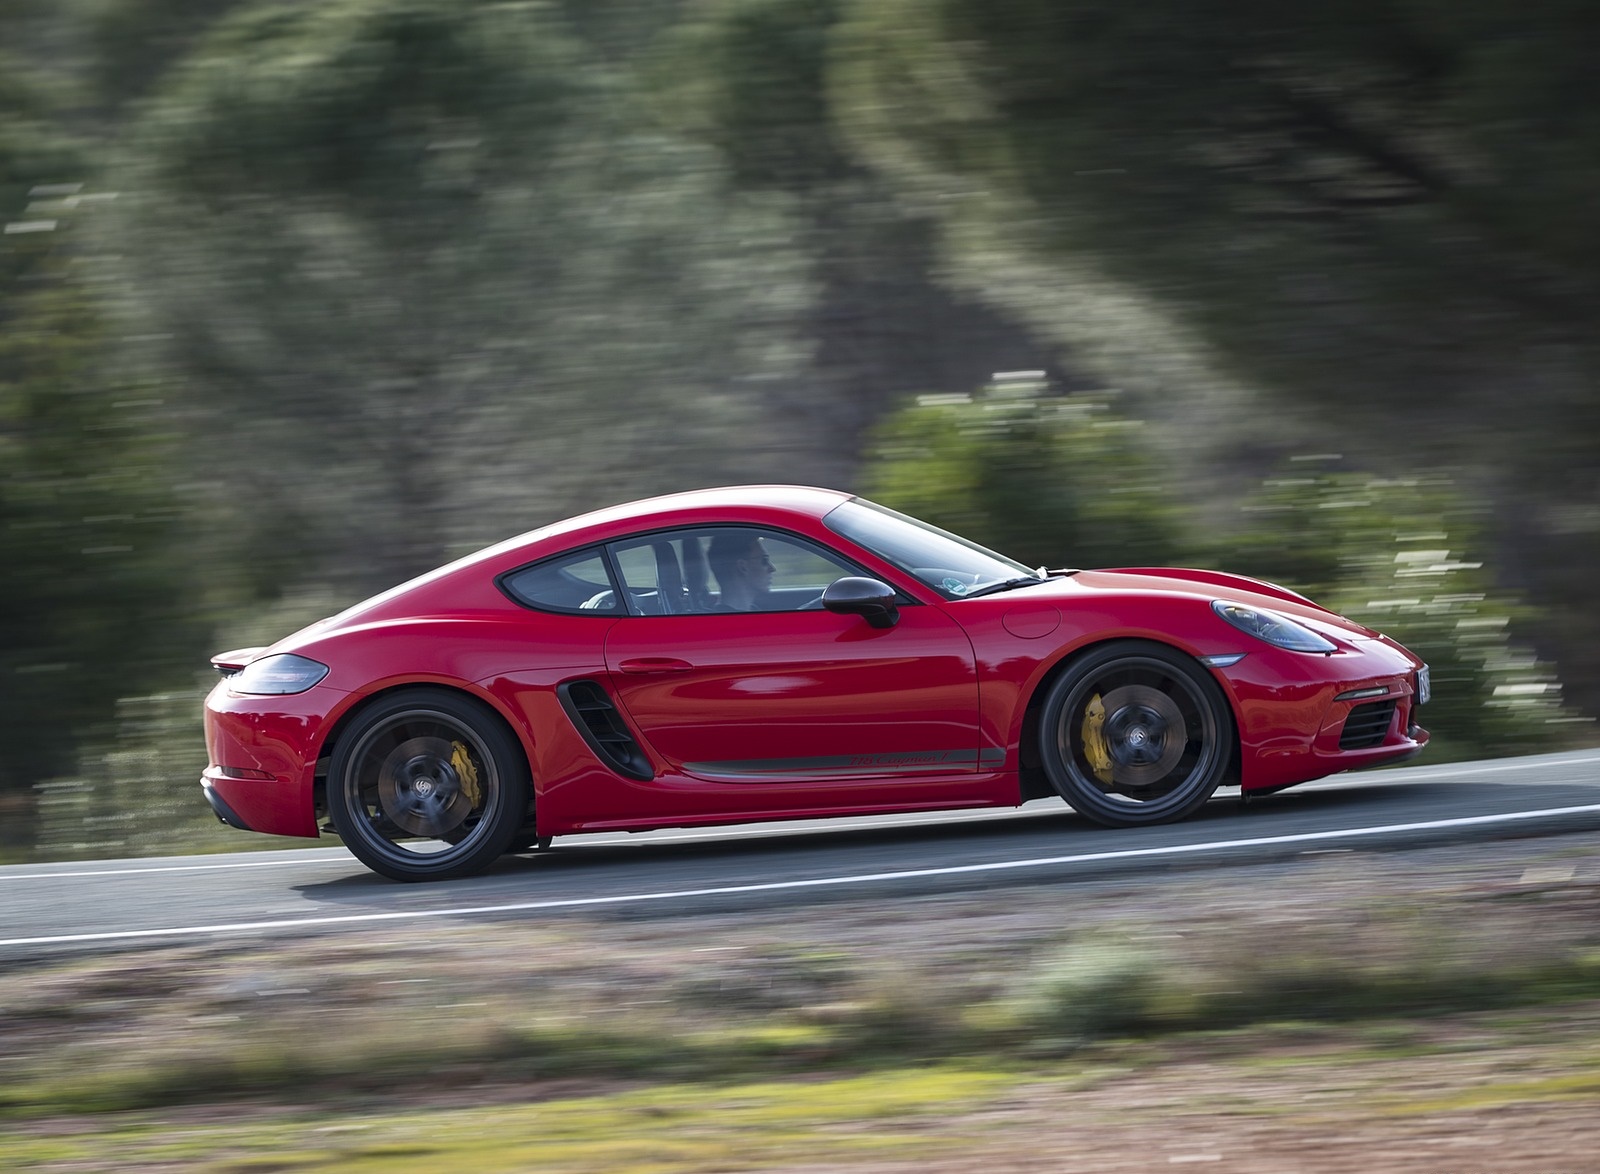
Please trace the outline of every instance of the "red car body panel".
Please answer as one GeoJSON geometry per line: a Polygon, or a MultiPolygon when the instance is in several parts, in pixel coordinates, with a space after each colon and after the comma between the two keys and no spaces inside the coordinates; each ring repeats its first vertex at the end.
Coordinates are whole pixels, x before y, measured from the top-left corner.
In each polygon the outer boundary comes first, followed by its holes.
{"type": "Polygon", "coordinates": [[[1417,658],[1397,645],[1282,588],[1220,572],[1147,568],[1086,572],[980,598],[950,599],[829,529],[823,518],[850,495],[825,490],[771,486],[695,492],[602,510],[512,539],[372,598],[260,653],[296,653],[330,666],[324,681],[290,696],[240,695],[223,679],[205,703],[209,765],[202,782],[220,815],[250,830],[296,836],[318,835],[318,775],[345,719],[371,698],[397,687],[424,684],[460,689],[499,712],[529,756],[538,834],[1014,804],[1022,802],[1030,706],[1072,656],[1107,639],[1154,640],[1197,659],[1245,654],[1237,663],[1208,670],[1222,687],[1237,729],[1239,782],[1247,790],[1271,789],[1412,755],[1428,740],[1413,718],[1417,658]],[[888,629],[824,610],[706,615],[556,614],[520,606],[498,588],[496,578],[555,553],[682,526],[749,524],[787,532],[830,549],[901,594],[900,621],[888,629]],[[577,679],[597,682],[613,697],[654,772],[649,779],[627,777],[600,759],[564,708],[558,689],[577,679]],[[1327,655],[1287,651],[1246,636],[1212,611],[1218,597],[1287,614],[1335,644],[1327,655]],[[1390,728],[1377,745],[1347,751],[1338,746],[1345,716],[1362,701],[1338,696],[1380,686],[1397,702],[1390,728]]]}
{"type": "Polygon", "coordinates": [[[979,692],[972,644],[960,626],[938,607],[905,607],[896,626],[882,630],[823,611],[702,616],[648,616],[619,620],[606,635],[606,653],[613,689],[639,731],[674,770],[717,780],[788,776],[783,761],[811,762],[805,773],[844,777],[977,771],[979,692]],[[773,763],[739,770],[729,762],[773,763]]]}
{"type": "Polygon", "coordinates": [[[221,681],[207,699],[205,725],[209,765],[202,775],[202,787],[214,807],[219,799],[247,828],[291,836],[318,836],[314,798],[315,749],[325,742],[332,715],[349,705],[350,695],[318,686],[302,694],[269,698],[232,695],[221,681]]]}

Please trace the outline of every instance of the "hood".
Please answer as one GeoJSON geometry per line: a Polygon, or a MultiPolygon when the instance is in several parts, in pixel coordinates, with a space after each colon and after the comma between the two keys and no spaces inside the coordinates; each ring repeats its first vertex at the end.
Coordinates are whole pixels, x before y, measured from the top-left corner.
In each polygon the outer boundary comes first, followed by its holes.
{"type": "Polygon", "coordinates": [[[1079,590],[1123,592],[1153,592],[1181,594],[1208,602],[1221,599],[1272,610],[1306,623],[1314,629],[1327,628],[1339,635],[1377,638],[1377,633],[1290,590],[1262,580],[1218,571],[1188,568],[1142,567],[1084,571],[1060,582],[1074,584],[1079,590]]]}

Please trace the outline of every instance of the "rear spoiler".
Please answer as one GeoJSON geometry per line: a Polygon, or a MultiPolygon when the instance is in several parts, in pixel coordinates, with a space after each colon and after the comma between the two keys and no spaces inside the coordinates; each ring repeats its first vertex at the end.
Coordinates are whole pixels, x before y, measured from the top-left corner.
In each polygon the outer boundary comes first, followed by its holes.
{"type": "Polygon", "coordinates": [[[265,650],[266,646],[258,646],[228,651],[214,655],[211,659],[211,664],[222,677],[227,678],[239,673],[265,650]]]}

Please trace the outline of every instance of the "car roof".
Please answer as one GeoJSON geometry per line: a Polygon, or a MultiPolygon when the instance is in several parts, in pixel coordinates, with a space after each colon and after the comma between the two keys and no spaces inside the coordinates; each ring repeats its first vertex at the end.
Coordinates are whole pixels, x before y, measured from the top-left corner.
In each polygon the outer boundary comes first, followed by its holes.
{"type": "MultiPolygon", "coordinates": [[[[503,545],[529,544],[590,529],[610,534],[631,528],[633,523],[672,524],[680,519],[676,515],[697,515],[728,510],[769,510],[794,513],[820,518],[852,495],[836,490],[796,485],[762,484],[698,489],[618,504],[559,521],[529,532],[503,545]]],[[[694,517],[683,517],[682,521],[693,521],[694,517]]]]}
{"type": "MultiPolygon", "coordinates": [[[[505,569],[555,553],[566,547],[611,540],[637,530],[702,523],[713,519],[754,523],[779,521],[783,515],[820,518],[853,495],[841,491],[796,485],[768,484],[706,488],[622,503],[554,522],[483,548],[355,604],[329,619],[328,624],[346,624],[359,619],[365,621],[409,612],[412,600],[436,586],[476,582],[479,576],[466,574],[476,568],[505,569]]],[[[496,590],[492,596],[497,603],[503,599],[496,590]]]]}

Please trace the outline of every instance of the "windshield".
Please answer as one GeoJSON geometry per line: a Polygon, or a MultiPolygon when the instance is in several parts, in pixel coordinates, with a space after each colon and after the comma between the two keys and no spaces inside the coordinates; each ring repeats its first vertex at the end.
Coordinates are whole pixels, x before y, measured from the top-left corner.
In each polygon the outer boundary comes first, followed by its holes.
{"type": "Polygon", "coordinates": [[[854,498],[836,507],[824,519],[826,525],[835,532],[870,551],[949,598],[958,598],[990,586],[1023,577],[1040,578],[1037,572],[1024,565],[929,524],[860,498],[854,498]]]}

